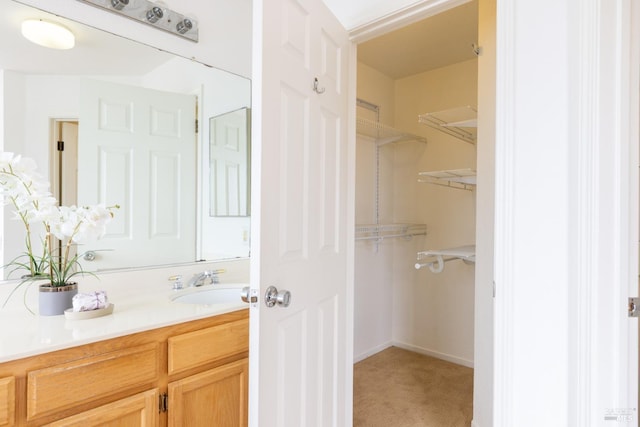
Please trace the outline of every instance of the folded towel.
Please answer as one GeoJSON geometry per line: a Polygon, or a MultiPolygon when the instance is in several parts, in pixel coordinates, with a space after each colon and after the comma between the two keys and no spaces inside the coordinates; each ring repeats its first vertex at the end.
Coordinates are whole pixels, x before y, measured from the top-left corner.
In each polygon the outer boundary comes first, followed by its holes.
{"type": "Polygon", "coordinates": [[[108,306],[108,301],[106,291],[97,291],[89,293],[78,293],[72,298],[73,312],[88,311],[104,308],[108,306]]]}

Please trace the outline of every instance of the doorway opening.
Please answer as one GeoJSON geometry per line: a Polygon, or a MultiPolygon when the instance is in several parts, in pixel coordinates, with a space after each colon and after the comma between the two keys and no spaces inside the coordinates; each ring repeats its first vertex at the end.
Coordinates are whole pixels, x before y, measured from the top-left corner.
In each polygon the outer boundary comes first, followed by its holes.
{"type": "MultiPolygon", "coordinates": [[[[50,125],[52,138],[50,144],[50,176],[51,190],[54,197],[61,206],[70,206],[77,205],[77,175],[78,153],[78,139],[79,121],[76,119],[52,119],[50,125]]],[[[63,249],[63,242],[57,239],[54,239],[58,254],[61,254],[63,249]]],[[[73,244],[69,249],[69,256],[74,257],[77,252],[77,247],[73,244]]]]}
{"type": "Polygon", "coordinates": [[[78,144],[78,133],[79,123],[77,119],[52,119],[51,124],[52,136],[50,148],[50,180],[52,187],[51,191],[61,205],[69,206],[77,204],[77,166],[78,144]]]}
{"type": "MultiPolygon", "coordinates": [[[[393,348],[471,369],[474,363],[475,220],[476,210],[475,174],[477,153],[473,123],[478,103],[478,0],[451,9],[358,45],[357,79],[356,206],[355,294],[368,296],[354,301],[354,359],[358,363],[393,348]]],[[[355,369],[354,421],[358,422],[358,369],[355,369]]],[[[460,425],[469,425],[472,417],[469,401],[469,415],[460,425]]],[[[393,363],[387,365],[392,375],[394,371],[393,363]]]]}

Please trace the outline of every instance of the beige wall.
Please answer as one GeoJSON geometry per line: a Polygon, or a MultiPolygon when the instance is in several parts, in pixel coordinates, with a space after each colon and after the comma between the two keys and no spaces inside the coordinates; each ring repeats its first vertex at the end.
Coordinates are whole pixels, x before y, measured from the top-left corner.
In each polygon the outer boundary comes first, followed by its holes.
{"type": "MultiPolygon", "coordinates": [[[[357,98],[367,101],[380,107],[380,121],[387,125],[393,126],[395,113],[395,95],[394,80],[384,74],[361,62],[358,62],[357,69],[357,98]]],[[[368,119],[375,119],[375,116],[369,111],[361,108],[357,108],[358,117],[362,117],[368,119]]]]}
{"type": "Polygon", "coordinates": [[[437,274],[425,269],[413,270],[417,251],[455,247],[475,243],[475,193],[417,182],[418,172],[476,167],[476,150],[475,146],[418,123],[417,115],[469,105],[477,106],[477,60],[471,60],[412,76],[396,81],[396,127],[424,136],[429,140],[425,148],[403,143],[396,148],[394,188],[395,221],[415,221],[427,224],[428,234],[419,248],[397,242],[394,265],[393,339],[399,345],[466,365],[473,364],[474,296],[474,267],[457,260],[447,263],[443,272],[437,274]]]}
{"type": "MultiPolygon", "coordinates": [[[[467,365],[473,364],[474,268],[459,261],[447,263],[444,271],[438,275],[426,270],[415,271],[414,265],[418,251],[471,244],[475,242],[475,193],[417,183],[418,171],[429,170],[476,168],[476,147],[417,123],[418,114],[467,105],[477,105],[477,61],[473,60],[394,81],[363,64],[358,64],[358,97],[381,106],[381,121],[398,129],[428,138],[428,144],[409,142],[385,145],[380,149],[379,190],[379,210],[381,223],[425,223],[428,228],[428,237],[416,237],[409,241],[401,239],[386,240],[378,245],[360,242],[356,243],[356,294],[363,298],[356,298],[355,342],[355,357],[370,354],[391,343],[467,365]]],[[[373,222],[375,163],[375,145],[358,136],[356,196],[356,222],[373,222]]],[[[357,110],[366,117],[368,112],[357,110]]]]}

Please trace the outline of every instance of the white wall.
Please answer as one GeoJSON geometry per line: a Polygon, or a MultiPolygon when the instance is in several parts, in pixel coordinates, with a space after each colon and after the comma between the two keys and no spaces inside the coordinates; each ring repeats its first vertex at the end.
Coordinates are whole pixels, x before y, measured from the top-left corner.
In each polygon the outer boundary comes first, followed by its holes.
{"type": "MultiPolygon", "coordinates": [[[[4,70],[0,70],[0,92],[2,92],[3,100],[5,96],[15,99],[15,104],[7,106],[2,102],[0,102],[0,111],[2,111],[0,118],[0,128],[4,137],[0,142],[0,147],[2,151],[15,152],[22,152],[25,141],[25,126],[21,126],[25,121],[25,115],[24,78],[20,75],[4,70]]],[[[6,242],[16,241],[15,238],[22,240],[24,235],[17,233],[22,231],[17,227],[13,227],[5,232],[0,234],[0,259],[5,259],[5,250],[6,242]]],[[[4,220],[14,216],[9,206],[5,206],[0,217],[2,221],[0,224],[4,223],[4,220]]]]}
{"type": "MultiPolygon", "coordinates": [[[[392,298],[393,240],[389,240],[376,244],[371,241],[357,241],[355,245],[354,355],[356,362],[389,346],[392,339],[391,329],[392,323],[391,303],[392,298]]],[[[358,136],[356,150],[356,224],[371,224],[375,222],[375,206],[376,156],[375,141],[366,137],[358,136]]],[[[357,78],[357,97],[379,106],[380,110],[380,120],[387,125],[393,125],[394,107],[394,81],[388,77],[362,63],[358,63],[357,78]]],[[[382,147],[380,154],[379,217],[380,222],[393,222],[393,205],[391,196],[393,192],[393,179],[392,160],[393,150],[388,147],[382,147]]],[[[359,117],[375,120],[375,114],[362,108],[357,108],[359,117]]]]}
{"type": "Polygon", "coordinates": [[[475,343],[474,360],[474,413],[473,418],[474,426],[494,426],[493,409],[493,329],[494,320],[493,311],[493,278],[495,175],[495,87],[496,83],[495,26],[496,0],[479,0],[479,44],[482,48],[482,53],[478,59],[478,105],[479,109],[478,148],[477,164],[478,176],[477,198],[483,202],[477,204],[476,223],[476,246],[477,252],[475,286],[475,318],[474,339],[475,343]]]}
{"type": "MultiPolygon", "coordinates": [[[[49,157],[51,136],[49,122],[49,118],[77,118],[79,85],[78,79],[58,76],[27,76],[18,72],[4,71],[2,85],[6,88],[2,103],[5,110],[3,140],[3,150],[31,158],[36,162],[41,176],[47,179],[49,175],[49,157]]],[[[24,242],[24,228],[20,220],[13,220],[14,216],[13,209],[7,206],[4,213],[8,224],[0,223],[3,237],[3,265],[24,252],[24,246],[15,242],[24,242]]],[[[38,239],[34,239],[34,246],[39,247],[38,239]]]]}

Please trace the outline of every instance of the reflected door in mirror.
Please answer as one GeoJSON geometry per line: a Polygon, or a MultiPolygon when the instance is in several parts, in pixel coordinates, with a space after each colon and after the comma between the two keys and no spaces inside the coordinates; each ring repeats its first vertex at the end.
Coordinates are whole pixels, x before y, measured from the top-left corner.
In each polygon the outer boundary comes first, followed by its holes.
{"type": "Polygon", "coordinates": [[[98,270],[127,266],[164,264],[174,262],[192,262],[196,256],[196,220],[193,207],[196,203],[196,145],[195,122],[196,101],[194,96],[141,88],[87,79],[81,91],[80,140],[78,150],[78,201],[82,204],[103,203],[108,206],[116,204],[121,206],[106,235],[100,240],[85,247],[83,251],[96,251],[96,259],[83,264],[87,268],[98,270]]]}

